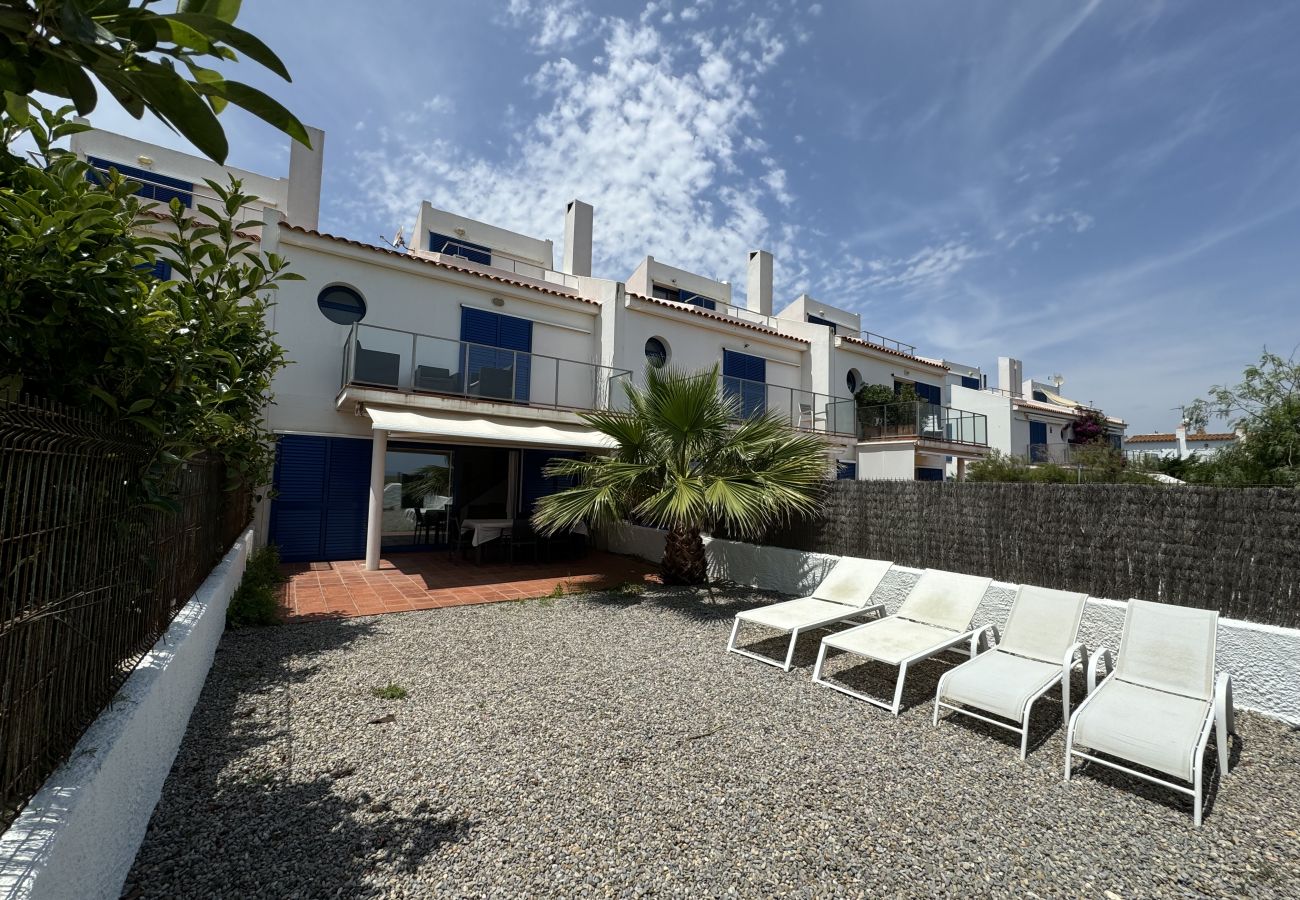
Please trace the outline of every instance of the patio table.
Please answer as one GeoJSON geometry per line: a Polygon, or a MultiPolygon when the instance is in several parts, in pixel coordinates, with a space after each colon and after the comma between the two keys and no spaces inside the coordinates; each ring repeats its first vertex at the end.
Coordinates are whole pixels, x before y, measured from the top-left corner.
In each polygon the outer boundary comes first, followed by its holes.
{"type": "MultiPolygon", "coordinates": [[[[461,524],[461,532],[472,531],[471,546],[476,548],[509,532],[513,528],[514,520],[508,519],[466,519],[461,524]]],[[[579,523],[569,530],[574,533],[585,535],[589,533],[585,524],[579,523]]]]}

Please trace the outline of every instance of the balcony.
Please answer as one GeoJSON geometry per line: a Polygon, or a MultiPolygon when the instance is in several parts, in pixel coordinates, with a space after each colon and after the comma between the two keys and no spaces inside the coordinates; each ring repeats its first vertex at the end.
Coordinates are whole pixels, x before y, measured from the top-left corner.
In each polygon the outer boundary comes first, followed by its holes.
{"type": "Polygon", "coordinates": [[[736,399],[743,418],[768,412],[775,413],[799,430],[851,437],[855,435],[855,408],[853,400],[819,393],[730,376],[722,376],[721,385],[724,396],[736,399]]]}
{"type": "Polygon", "coordinates": [[[580,280],[578,276],[549,269],[501,250],[447,240],[431,251],[413,250],[414,255],[432,254],[441,257],[454,257],[457,265],[469,263],[468,268],[481,269],[499,269],[527,279],[565,288],[576,293],[580,288],[580,280]]]}
{"type": "Polygon", "coordinates": [[[580,411],[619,408],[626,402],[621,385],[631,377],[632,372],[589,363],[358,323],[351,326],[343,354],[341,388],[373,388],[415,395],[457,397],[519,406],[580,411]]]}
{"type": "Polygon", "coordinates": [[[906,439],[945,444],[987,447],[987,417],[982,414],[919,401],[864,407],[858,411],[858,437],[863,441],[906,439]]]}

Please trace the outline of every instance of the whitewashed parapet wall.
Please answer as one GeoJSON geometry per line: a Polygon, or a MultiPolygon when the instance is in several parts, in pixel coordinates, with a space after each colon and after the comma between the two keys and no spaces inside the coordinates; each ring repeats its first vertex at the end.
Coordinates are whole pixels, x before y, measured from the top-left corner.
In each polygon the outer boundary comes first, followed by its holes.
{"type": "Polygon", "coordinates": [[[112,702],[84,734],[67,761],[54,772],[0,839],[0,900],[86,900],[118,897],[142,840],[224,632],[227,605],[243,575],[253,535],[250,529],[235,543],[129,677],[112,702]]]}
{"type": "MultiPolygon", "coordinates": [[[[1217,667],[1232,674],[1236,706],[1251,709],[1300,725],[1300,631],[1221,617],[1219,621],[1217,667]]],[[[705,537],[711,578],[796,596],[808,595],[837,560],[836,556],[749,544],[705,537]]],[[[1117,653],[1127,601],[1093,598],[1089,599],[1079,636],[1091,649],[1103,644],[1117,653]]],[[[657,562],[663,557],[664,532],[625,524],[605,531],[601,538],[610,551],[637,556],[657,562]]],[[[994,581],[977,612],[974,625],[1004,625],[1017,585],[994,581]]],[[[891,613],[897,610],[922,570],[897,566],[873,594],[891,613]]]]}

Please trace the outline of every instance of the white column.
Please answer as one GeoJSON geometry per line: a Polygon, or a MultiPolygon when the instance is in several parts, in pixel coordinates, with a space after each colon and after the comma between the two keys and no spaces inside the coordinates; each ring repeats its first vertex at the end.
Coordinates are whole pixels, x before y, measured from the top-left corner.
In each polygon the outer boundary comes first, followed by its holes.
{"type": "Polygon", "coordinates": [[[365,569],[371,571],[379,570],[383,521],[384,483],[386,454],[388,431],[380,429],[373,432],[372,454],[368,513],[367,524],[365,569]]]}
{"type": "Polygon", "coordinates": [[[966,465],[967,460],[963,457],[958,457],[956,463],[956,481],[961,482],[965,481],[966,465]]]}

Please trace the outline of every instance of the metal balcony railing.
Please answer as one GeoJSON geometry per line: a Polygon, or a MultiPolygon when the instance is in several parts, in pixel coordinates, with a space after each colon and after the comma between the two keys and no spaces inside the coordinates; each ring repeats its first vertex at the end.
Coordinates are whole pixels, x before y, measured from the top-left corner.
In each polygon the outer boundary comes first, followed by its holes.
{"type": "Polygon", "coordinates": [[[855,434],[855,406],[853,400],[819,393],[730,376],[722,376],[721,389],[724,396],[736,399],[742,418],[768,412],[778,414],[797,429],[829,434],[851,436],[855,434]]]}
{"type": "Polygon", "coordinates": [[[980,446],[987,446],[987,415],[919,401],[862,407],[858,412],[858,434],[861,440],[867,441],[906,437],[980,446]]]}
{"type": "Polygon", "coordinates": [[[630,371],[532,353],[358,323],[351,326],[343,354],[341,386],[374,387],[406,393],[457,396],[530,406],[580,410],[623,409],[627,400],[621,385],[633,375],[630,371]]]}
{"type": "Polygon", "coordinates": [[[464,244],[454,241],[446,241],[440,246],[430,251],[446,256],[456,256],[478,264],[509,271],[515,274],[564,286],[575,290],[579,290],[580,282],[578,276],[551,270],[544,267],[515,257],[496,249],[488,249],[475,245],[464,244]],[[490,262],[481,261],[484,255],[488,256],[490,262]]]}
{"type": "Polygon", "coordinates": [[[856,333],[842,332],[839,336],[855,338],[864,342],[888,349],[914,356],[916,355],[916,346],[864,330],[856,333]]]}

